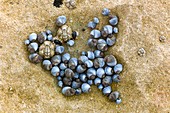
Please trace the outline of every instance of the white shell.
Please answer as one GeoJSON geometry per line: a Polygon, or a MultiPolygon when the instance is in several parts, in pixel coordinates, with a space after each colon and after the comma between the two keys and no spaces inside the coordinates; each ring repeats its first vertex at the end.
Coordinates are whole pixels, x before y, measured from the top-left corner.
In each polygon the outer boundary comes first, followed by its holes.
{"type": "Polygon", "coordinates": [[[116,104],[120,104],[122,102],[121,98],[119,98],[116,100],[116,104]]]}
{"type": "Polygon", "coordinates": [[[64,51],[64,47],[62,46],[56,46],[56,53],[62,54],[64,51]]]}
{"type": "Polygon", "coordinates": [[[91,22],[88,23],[87,27],[90,28],[94,29],[96,27],[96,23],[91,21],[91,22]]]}
{"type": "Polygon", "coordinates": [[[99,85],[101,83],[101,79],[99,78],[95,78],[94,83],[95,85],[99,85]]]}
{"type": "Polygon", "coordinates": [[[59,65],[57,64],[61,63],[61,56],[60,55],[56,55],[52,57],[51,61],[53,65],[59,65]]]}
{"type": "Polygon", "coordinates": [[[90,59],[94,59],[95,57],[94,53],[91,51],[87,51],[87,57],[90,59]]]}
{"type": "Polygon", "coordinates": [[[99,68],[104,67],[105,63],[104,59],[102,58],[96,58],[94,61],[94,67],[96,68],[98,68],[101,67],[99,68]]]}
{"type": "Polygon", "coordinates": [[[106,68],[105,66],[105,73],[108,75],[112,75],[113,73],[113,69],[111,67],[107,66],[106,68]]]}
{"type": "Polygon", "coordinates": [[[48,35],[52,34],[51,30],[46,30],[46,32],[48,35]]]}
{"type": "Polygon", "coordinates": [[[56,19],[56,24],[59,26],[61,26],[65,24],[67,20],[66,16],[62,16],[64,15],[60,16],[56,19]]]}
{"type": "Polygon", "coordinates": [[[49,41],[53,40],[53,37],[50,33],[47,37],[47,38],[49,41]]]}
{"type": "Polygon", "coordinates": [[[113,31],[116,35],[119,31],[117,27],[114,27],[113,30],[113,31]]]}
{"type": "Polygon", "coordinates": [[[112,77],[110,76],[106,76],[106,77],[102,79],[102,84],[105,86],[107,86],[111,84],[112,82],[112,77]]]}
{"type": "Polygon", "coordinates": [[[75,93],[76,92],[75,89],[72,88],[68,86],[64,86],[66,87],[63,87],[62,92],[63,95],[68,96],[73,96],[75,93]]]}
{"type": "Polygon", "coordinates": [[[110,12],[111,11],[107,8],[105,8],[102,10],[102,14],[105,16],[108,16],[110,12]]]}
{"type": "Polygon", "coordinates": [[[117,63],[117,62],[116,58],[112,55],[107,55],[105,58],[106,63],[108,66],[112,66],[111,67],[116,65],[117,63]]]}
{"type": "Polygon", "coordinates": [[[108,46],[113,46],[116,42],[116,37],[113,36],[112,38],[108,38],[107,37],[106,42],[108,46]]]}
{"type": "Polygon", "coordinates": [[[68,42],[67,40],[67,45],[72,47],[75,43],[74,40],[69,40],[68,42]]]}
{"type": "Polygon", "coordinates": [[[79,59],[81,61],[84,63],[86,63],[84,62],[88,60],[88,57],[84,56],[80,56],[79,59]]]}
{"type": "Polygon", "coordinates": [[[89,84],[85,83],[83,83],[81,87],[82,91],[85,93],[87,93],[91,91],[91,88],[89,84]]]}
{"type": "Polygon", "coordinates": [[[30,41],[29,40],[25,40],[24,44],[25,42],[25,45],[29,45],[30,43],[30,41]]]}
{"type": "Polygon", "coordinates": [[[122,64],[118,64],[114,66],[114,71],[115,73],[119,73],[122,72],[123,68],[122,64]]]}
{"type": "Polygon", "coordinates": [[[31,41],[35,41],[37,38],[37,34],[35,33],[31,33],[29,36],[29,40],[31,41]]]}
{"type": "Polygon", "coordinates": [[[66,63],[61,63],[59,67],[61,70],[64,70],[68,67],[64,64],[66,63]]]}
{"type": "Polygon", "coordinates": [[[87,68],[83,67],[81,66],[83,65],[78,65],[76,69],[76,70],[78,73],[82,73],[87,70],[85,69],[87,68]]]}
{"type": "Polygon", "coordinates": [[[98,38],[101,37],[101,32],[98,30],[95,29],[91,31],[90,36],[91,34],[94,38],[98,38]]]}
{"type": "Polygon", "coordinates": [[[31,42],[29,46],[31,46],[34,50],[35,51],[39,50],[38,49],[38,44],[34,42],[32,44],[31,42]]]}
{"type": "Polygon", "coordinates": [[[44,60],[43,62],[43,66],[44,66],[46,70],[50,70],[52,65],[50,61],[48,60],[44,60]]]}
{"type": "Polygon", "coordinates": [[[83,73],[79,75],[79,77],[82,82],[86,82],[87,81],[87,77],[86,74],[83,73]]]}
{"type": "Polygon", "coordinates": [[[94,23],[98,24],[99,23],[99,19],[97,17],[93,17],[95,18],[93,19],[94,23]]]}
{"type": "Polygon", "coordinates": [[[113,30],[113,27],[110,25],[106,25],[103,27],[103,31],[105,31],[105,33],[110,34],[112,34],[113,30]]]}
{"type": "Polygon", "coordinates": [[[62,57],[62,61],[65,62],[65,61],[69,61],[71,57],[69,53],[65,53],[62,57]]]}
{"type": "Polygon", "coordinates": [[[95,50],[94,53],[95,57],[98,58],[103,57],[101,54],[103,53],[99,50],[95,50]]]}
{"type": "Polygon", "coordinates": [[[105,72],[103,68],[98,68],[97,71],[97,75],[99,78],[103,78],[105,76],[105,72]]]}
{"type": "Polygon", "coordinates": [[[112,86],[108,86],[103,89],[103,94],[106,95],[110,94],[112,90],[111,87],[112,86]]]}
{"type": "Polygon", "coordinates": [[[51,70],[51,74],[54,76],[58,76],[60,72],[60,68],[59,70],[58,66],[54,66],[51,70]]]}
{"type": "Polygon", "coordinates": [[[114,26],[115,25],[119,24],[118,23],[118,17],[117,16],[113,16],[115,17],[111,17],[113,18],[109,20],[109,23],[114,26]]]}
{"type": "Polygon", "coordinates": [[[85,63],[88,68],[93,67],[93,62],[91,60],[87,60],[86,62],[85,60],[85,63]]]}
{"type": "Polygon", "coordinates": [[[96,70],[93,68],[89,68],[87,71],[87,77],[90,79],[94,79],[96,75],[96,70]]]}
{"type": "Polygon", "coordinates": [[[78,64],[78,62],[77,58],[71,58],[69,61],[68,65],[70,69],[75,69],[78,64]]]}
{"type": "Polygon", "coordinates": [[[58,86],[62,88],[63,86],[63,82],[62,81],[58,81],[58,86]]]}
{"type": "Polygon", "coordinates": [[[101,84],[99,84],[98,87],[99,90],[102,90],[103,89],[103,85],[101,84]]]}

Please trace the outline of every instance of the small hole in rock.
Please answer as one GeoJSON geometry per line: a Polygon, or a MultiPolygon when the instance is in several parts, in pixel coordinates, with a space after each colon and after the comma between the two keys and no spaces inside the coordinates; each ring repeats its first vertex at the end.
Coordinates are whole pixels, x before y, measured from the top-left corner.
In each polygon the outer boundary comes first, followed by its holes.
{"type": "Polygon", "coordinates": [[[63,0],[54,0],[54,1],[53,5],[57,7],[61,7],[59,6],[63,4],[63,0]]]}

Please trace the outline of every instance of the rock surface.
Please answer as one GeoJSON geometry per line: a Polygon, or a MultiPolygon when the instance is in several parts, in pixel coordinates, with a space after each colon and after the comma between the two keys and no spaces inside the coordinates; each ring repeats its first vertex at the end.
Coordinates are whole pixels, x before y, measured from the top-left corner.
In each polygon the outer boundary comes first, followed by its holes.
{"type": "Polygon", "coordinates": [[[68,9],[63,5],[59,8],[53,7],[53,0],[31,0],[27,1],[19,0],[1,0],[0,3],[0,70],[0,112],[5,112],[9,113],[14,112],[43,112],[43,113],[47,112],[51,113],[58,112],[67,112],[71,113],[76,112],[86,113],[84,112],[111,113],[115,112],[126,113],[138,113],[136,112],[145,113],[166,113],[170,112],[170,50],[170,4],[169,0],[144,0],[140,1],[130,0],[132,1],[124,0],[78,0],[77,8],[73,10],[68,9]],[[68,97],[64,97],[61,93],[61,89],[56,84],[56,82],[52,76],[50,76],[50,72],[43,70],[40,65],[36,65],[29,62],[27,49],[24,43],[30,33],[43,31],[50,28],[53,32],[56,32],[55,20],[57,16],[65,14],[68,19],[68,24],[74,29],[80,32],[79,40],[76,40],[75,46],[70,49],[75,57],[77,56],[77,52],[76,48],[80,48],[78,52],[89,49],[83,41],[87,41],[90,32],[87,28],[84,32],[81,31],[87,24],[91,20],[95,17],[99,17],[100,23],[96,28],[100,28],[109,21],[106,17],[102,16],[101,11],[105,6],[118,15],[120,20],[119,25],[119,32],[116,45],[110,49],[108,53],[115,55],[119,62],[124,64],[124,69],[120,76],[122,79],[121,83],[112,85],[113,90],[117,90],[121,92],[122,102],[119,106],[110,101],[94,86],[91,93],[78,96],[68,97]],[[137,54],[138,49],[142,47],[146,52],[145,56],[141,57],[137,54]],[[159,40],[160,35],[166,37],[166,41],[162,44],[159,40]]]}

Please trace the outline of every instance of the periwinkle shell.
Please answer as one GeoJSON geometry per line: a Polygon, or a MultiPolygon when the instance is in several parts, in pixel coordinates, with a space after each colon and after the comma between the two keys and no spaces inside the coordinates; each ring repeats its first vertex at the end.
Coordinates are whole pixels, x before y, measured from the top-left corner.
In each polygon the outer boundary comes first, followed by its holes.
{"type": "Polygon", "coordinates": [[[36,53],[32,53],[34,54],[30,54],[29,57],[30,61],[36,64],[42,62],[43,58],[39,55],[36,53]]]}
{"type": "Polygon", "coordinates": [[[70,78],[64,77],[63,79],[63,83],[67,86],[71,86],[72,82],[72,78],[70,78]]]}
{"type": "Polygon", "coordinates": [[[68,42],[67,40],[67,45],[72,47],[75,43],[74,40],[69,40],[68,42]]]}
{"type": "Polygon", "coordinates": [[[49,41],[53,40],[53,37],[50,33],[47,37],[47,38],[49,41]]]}
{"type": "Polygon", "coordinates": [[[60,73],[60,68],[59,70],[58,66],[54,66],[51,70],[51,74],[54,76],[58,76],[60,73]]]}
{"type": "Polygon", "coordinates": [[[101,85],[101,78],[95,78],[94,80],[94,84],[98,86],[100,83],[101,85]]]}
{"type": "Polygon", "coordinates": [[[98,24],[99,23],[99,19],[96,17],[94,17],[93,20],[94,23],[98,24]]]}
{"type": "Polygon", "coordinates": [[[26,40],[24,41],[25,45],[29,45],[30,43],[30,41],[28,40],[26,40]]]}
{"type": "Polygon", "coordinates": [[[102,11],[102,13],[104,16],[108,16],[110,14],[110,10],[108,8],[104,8],[102,11]]]}
{"type": "Polygon", "coordinates": [[[87,81],[87,77],[86,74],[83,73],[79,75],[79,77],[82,82],[86,82],[87,81]]]}
{"type": "Polygon", "coordinates": [[[113,28],[113,33],[117,34],[119,31],[120,30],[116,27],[113,28]]]}
{"type": "Polygon", "coordinates": [[[93,85],[93,80],[89,80],[86,82],[90,85],[93,85]]]}
{"type": "Polygon", "coordinates": [[[76,89],[76,93],[74,94],[79,95],[83,92],[82,91],[81,88],[77,88],[79,89],[76,89]]]}
{"type": "Polygon", "coordinates": [[[117,62],[116,58],[112,55],[107,55],[107,57],[106,55],[104,59],[107,65],[112,67],[116,65],[117,63],[117,62]]]}
{"type": "Polygon", "coordinates": [[[62,88],[63,86],[63,81],[58,81],[58,86],[62,88]]]}
{"type": "Polygon", "coordinates": [[[90,34],[93,38],[97,38],[101,37],[101,32],[99,30],[93,29],[95,30],[92,30],[90,34]]]}
{"type": "Polygon", "coordinates": [[[56,46],[56,53],[58,54],[62,54],[63,53],[65,49],[64,50],[64,46],[56,46]]]}
{"type": "Polygon", "coordinates": [[[114,66],[114,71],[115,73],[119,73],[122,72],[123,68],[122,64],[118,64],[114,66]]]}
{"type": "Polygon", "coordinates": [[[49,60],[45,60],[44,59],[43,64],[44,69],[49,70],[52,68],[52,64],[49,60]]]}
{"type": "Polygon", "coordinates": [[[110,37],[106,38],[106,42],[108,46],[113,46],[116,42],[116,37],[114,35],[112,38],[108,38],[110,37]]]}
{"type": "Polygon", "coordinates": [[[102,79],[102,83],[104,87],[105,85],[105,87],[110,85],[111,83],[112,85],[112,77],[110,76],[106,76],[106,77],[102,79]]]}
{"type": "Polygon", "coordinates": [[[76,69],[77,72],[80,73],[84,73],[82,72],[86,71],[86,69],[87,69],[85,65],[78,65],[76,69]]]}
{"type": "Polygon", "coordinates": [[[120,93],[117,91],[113,91],[115,92],[110,93],[109,98],[110,101],[115,101],[120,97],[120,93]]]}
{"type": "Polygon", "coordinates": [[[78,62],[77,58],[71,58],[68,63],[69,68],[73,70],[74,69],[76,69],[77,64],[78,66],[78,62]]]}
{"type": "Polygon", "coordinates": [[[87,60],[87,62],[86,60],[84,64],[89,68],[93,67],[93,62],[91,60],[87,60]]]}
{"type": "Polygon", "coordinates": [[[101,90],[105,87],[101,84],[99,84],[98,87],[99,90],[101,90]]]}
{"type": "Polygon", "coordinates": [[[112,80],[117,83],[120,82],[120,76],[117,74],[116,74],[112,76],[112,80]]]}
{"type": "Polygon", "coordinates": [[[65,64],[66,63],[69,61],[71,57],[69,53],[65,53],[64,55],[63,53],[62,60],[65,64]]]}
{"type": "Polygon", "coordinates": [[[101,51],[107,51],[108,49],[106,41],[103,39],[99,39],[97,45],[97,49],[101,51]]]}
{"type": "Polygon", "coordinates": [[[87,27],[93,29],[96,27],[96,23],[91,21],[91,22],[88,23],[87,27]]]}
{"type": "Polygon", "coordinates": [[[83,83],[81,87],[81,88],[84,94],[85,93],[89,93],[91,90],[91,88],[89,84],[87,83],[83,83]]]}
{"type": "Polygon", "coordinates": [[[79,62],[80,64],[85,63],[88,59],[88,57],[86,56],[80,56],[79,58],[79,62]]]}
{"type": "Polygon", "coordinates": [[[39,43],[43,43],[47,38],[47,36],[45,32],[42,32],[38,34],[37,38],[39,43]]]}
{"type": "Polygon", "coordinates": [[[95,57],[94,52],[90,51],[87,51],[87,57],[90,59],[94,59],[95,57]]]}
{"type": "Polygon", "coordinates": [[[67,64],[63,63],[60,63],[59,67],[61,70],[65,70],[67,68],[67,64]]]}
{"type": "Polygon", "coordinates": [[[60,16],[56,19],[56,22],[57,26],[61,26],[65,24],[67,20],[66,17],[67,16],[62,16],[64,15],[60,16]]]}
{"type": "Polygon", "coordinates": [[[107,96],[111,93],[111,90],[112,92],[111,86],[106,86],[108,87],[103,88],[103,94],[107,96]]]}
{"type": "Polygon", "coordinates": [[[96,68],[100,68],[104,66],[105,64],[105,62],[103,58],[96,58],[94,61],[94,67],[96,68]]]}
{"type": "Polygon", "coordinates": [[[97,71],[97,73],[96,73],[99,78],[104,78],[105,76],[105,70],[102,68],[98,68],[97,71]]]}
{"type": "Polygon", "coordinates": [[[66,86],[62,88],[62,94],[66,96],[71,96],[75,95],[76,91],[75,89],[68,86],[66,86]]]}
{"type": "Polygon", "coordinates": [[[30,43],[28,47],[28,51],[31,53],[35,53],[38,49],[38,44],[35,42],[31,42],[33,43],[30,43]]]}
{"type": "Polygon", "coordinates": [[[83,83],[74,81],[72,83],[72,88],[76,89],[81,87],[81,84],[83,83]]]}
{"type": "Polygon", "coordinates": [[[96,75],[96,70],[93,68],[89,68],[87,71],[87,77],[90,79],[95,79],[96,75]]]}
{"type": "Polygon", "coordinates": [[[113,69],[111,67],[107,66],[105,68],[105,73],[108,75],[113,75],[113,69]]]}
{"type": "Polygon", "coordinates": [[[112,16],[112,17],[109,21],[110,24],[114,26],[118,24],[118,17],[116,16],[112,16]]]}
{"type": "Polygon", "coordinates": [[[29,36],[29,41],[32,42],[36,40],[37,38],[37,34],[35,33],[31,33],[29,36]]]}
{"type": "Polygon", "coordinates": [[[99,58],[104,56],[104,53],[103,52],[99,50],[95,50],[94,52],[95,58],[99,58]]]}
{"type": "Polygon", "coordinates": [[[90,40],[89,38],[87,43],[90,48],[93,48],[97,46],[97,40],[95,39],[90,38],[90,40]]]}
{"type": "Polygon", "coordinates": [[[61,56],[60,55],[56,55],[52,57],[51,60],[51,61],[53,65],[57,65],[61,63],[61,56]]]}
{"type": "Polygon", "coordinates": [[[74,73],[72,69],[67,68],[66,70],[65,68],[65,76],[69,78],[73,78],[74,77],[74,73]]]}

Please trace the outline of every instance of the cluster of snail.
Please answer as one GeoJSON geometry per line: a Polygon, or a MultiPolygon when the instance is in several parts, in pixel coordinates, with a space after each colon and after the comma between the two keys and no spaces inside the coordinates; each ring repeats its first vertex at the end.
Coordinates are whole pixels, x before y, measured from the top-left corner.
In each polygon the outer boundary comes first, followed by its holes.
{"type": "Polygon", "coordinates": [[[104,25],[101,31],[94,28],[99,22],[99,20],[96,16],[92,21],[88,23],[87,27],[91,28],[90,37],[88,40],[87,45],[95,51],[85,51],[81,52],[80,58],[74,58],[68,53],[64,53],[65,49],[63,44],[67,44],[69,46],[73,46],[78,35],[78,32],[72,31],[71,27],[67,26],[66,23],[67,20],[65,16],[60,16],[56,19],[56,23],[59,28],[57,32],[57,36],[53,37],[50,30],[45,31],[38,34],[34,33],[31,33],[28,38],[25,42],[26,45],[28,45],[28,50],[30,53],[29,57],[30,61],[36,64],[42,62],[43,68],[51,72],[52,75],[55,76],[58,81],[58,86],[62,88],[62,95],[68,96],[79,95],[83,93],[89,93],[91,90],[91,85],[96,85],[98,89],[102,91],[104,95],[105,95],[112,101],[116,102],[117,104],[121,103],[120,93],[117,91],[112,91],[111,85],[113,81],[116,83],[120,82],[120,78],[119,74],[122,72],[123,68],[122,64],[118,64],[116,58],[112,55],[104,55],[108,48],[112,46],[116,43],[116,38],[114,35],[118,33],[118,27],[117,29],[118,20],[118,16],[110,14],[110,10],[104,7],[102,14],[109,17],[109,21],[110,25],[104,25]]]}

